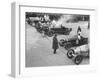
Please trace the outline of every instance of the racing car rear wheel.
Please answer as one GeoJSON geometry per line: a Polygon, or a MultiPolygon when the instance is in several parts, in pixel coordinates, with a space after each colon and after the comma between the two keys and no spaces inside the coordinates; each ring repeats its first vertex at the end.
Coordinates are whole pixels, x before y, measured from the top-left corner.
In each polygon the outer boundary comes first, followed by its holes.
{"type": "Polygon", "coordinates": [[[70,60],[71,59],[73,58],[74,50],[70,49],[69,51],[68,49],[67,56],[70,60]]]}
{"type": "Polygon", "coordinates": [[[48,34],[49,37],[52,37],[53,36],[53,32],[51,31],[49,31],[48,34]]]}
{"type": "Polygon", "coordinates": [[[83,56],[79,55],[75,57],[74,62],[74,63],[78,65],[82,62],[83,58],[83,56]]]}

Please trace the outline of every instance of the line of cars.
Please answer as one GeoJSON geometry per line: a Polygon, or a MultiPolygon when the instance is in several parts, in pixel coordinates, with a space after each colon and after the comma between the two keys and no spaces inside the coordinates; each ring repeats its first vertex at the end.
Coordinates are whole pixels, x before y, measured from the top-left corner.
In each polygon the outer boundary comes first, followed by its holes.
{"type": "Polygon", "coordinates": [[[77,38],[72,38],[68,40],[61,39],[59,42],[59,44],[60,46],[65,48],[66,51],[67,49],[67,56],[68,58],[73,60],[75,64],[79,65],[82,61],[84,58],[89,58],[89,45],[88,38],[85,38],[81,36],[81,40],[80,40],[78,44],[77,42],[77,38]]]}
{"type": "MultiPolygon", "coordinates": [[[[66,39],[62,39],[59,41],[59,45],[62,47],[64,47],[67,53],[67,56],[68,58],[73,60],[75,64],[79,65],[82,61],[84,58],[84,57],[88,57],[89,59],[89,45],[88,38],[82,37],[81,35],[81,40],[80,40],[78,44],[77,42],[77,34],[76,37],[71,38],[67,40],[66,39]]],[[[39,33],[43,33],[49,37],[51,37],[55,34],[64,35],[69,35],[72,30],[72,28],[66,28],[66,27],[61,25],[59,28],[54,27],[56,26],[52,27],[51,26],[51,22],[49,21],[42,21],[38,19],[34,20],[29,20],[27,21],[29,24],[36,28],[36,29],[39,33]],[[35,25],[32,25],[33,24],[35,23],[35,25]]]]}
{"type": "Polygon", "coordinates": [[[50,25],[45,24],[41,26],[40,24],[40,28],[38,25],[37,31],[41,33],[44,32],[44,34],[50,37],[51,37],[55,34],[64,35],[69,35],[72,30],[72,28],[67,28],[63,27],[65,28],[60,27],[56,28],[57,27],[52,27],[51,29],[50,25]]]}
{"type": "Polygon", "coordinates": [[[46,21],[44,21],[46,20],[42,21],[38,18],[33,19],[35,18],[30,18],[28,19],[27,20],[28,24],[33,25],[31,26],[35,27],[38,32],[43,33],[48,36],[51,37],[55,34],[69,35],[72,30],[72,28],[66,28],[66,27],[61,25],[60,27],[54,27],[56,26],[51,27],[52,23],[50,20],[46,21]]]}

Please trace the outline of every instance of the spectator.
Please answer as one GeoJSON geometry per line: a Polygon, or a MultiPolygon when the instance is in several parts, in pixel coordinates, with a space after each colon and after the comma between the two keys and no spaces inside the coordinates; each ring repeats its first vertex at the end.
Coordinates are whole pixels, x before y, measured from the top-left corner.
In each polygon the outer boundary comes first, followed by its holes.
{"type": "Polygon", "coordinates": [[[55,34],[53,38],[53,45],[52,43],[53,46],[52,47],[54,51],[53,53],[56,54],[56,50],[58,49],[58,45],[57,34],[55,34]]]}

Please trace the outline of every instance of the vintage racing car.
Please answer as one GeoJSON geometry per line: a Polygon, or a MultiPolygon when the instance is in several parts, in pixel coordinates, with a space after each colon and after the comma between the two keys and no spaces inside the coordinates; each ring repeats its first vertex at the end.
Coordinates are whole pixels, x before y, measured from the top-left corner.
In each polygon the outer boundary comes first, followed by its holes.
{"type": "Polygon", "coordinates": [[[67,56],[68,58],[73,60],[76,65],[77,63],[77,65],[81,63],[84,57],[87,58],[85,57],[89,58],[89,44],[84,44],[86,45],[82,45],[77,47],[70,48],[67,53],[67,56]]]}
{"type": "Polygon", "coordinates": [[[60,34],[65,35],[69,35],[69,34],[72,30],[72,28],[51,28],[50,31],[54,34],[60,34]]]}
{"type": "Polygon", "coordinates": [[[72,30],[72,28],[64,28],[66,27],[62,28],[63,27],[55,28],[57,27],[52,28],[51,29],[50,24],[44,23],[43,25],[37,24],[36,27],[37,31],[40,32],[44,32],[44,34],[50,37],[51,37],[55,34],[68,35],[69,35],[72,30]]]}
{"type": "Polygon", "coordinates": [[[81,35],[81,39],[77,45],[77,37],[71,38],[67,40],[66,39],[62,39],[59,41],[59,45],[63,47],[68,50],[69,49],[72,47],[75,47],[83,45],[88,44],[88,38],[82,37],[81,35]]]}

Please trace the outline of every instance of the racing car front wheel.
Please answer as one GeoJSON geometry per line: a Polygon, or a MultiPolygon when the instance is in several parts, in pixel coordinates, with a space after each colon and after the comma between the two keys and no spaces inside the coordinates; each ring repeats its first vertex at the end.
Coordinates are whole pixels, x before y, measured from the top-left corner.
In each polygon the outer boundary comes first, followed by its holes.
{"type": "Polygon", "coordinates": [[[82,62],[83,58],[83,56],[79,55],[75,57],[74,62],[74,63],[78,65],[82,62]]]}
{"type": "Polygon", "coordinates": [[[71,59],[73,58],[74,50],[70,49],[69,51],[68,49],[67,56],[70,60],[71,59]]]}

